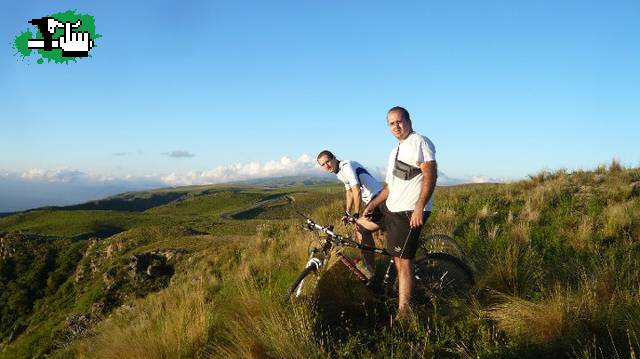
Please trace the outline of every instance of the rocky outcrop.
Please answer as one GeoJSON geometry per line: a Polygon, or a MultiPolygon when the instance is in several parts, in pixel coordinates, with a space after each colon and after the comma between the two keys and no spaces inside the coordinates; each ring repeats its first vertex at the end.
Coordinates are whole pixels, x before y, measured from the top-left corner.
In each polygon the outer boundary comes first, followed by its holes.
{"type": "Polygon", "coordinates": [[[88,313],[74,314],[67,316],[62,326],[52,333],[52,336],[55,340],[54,348],[59,349],[65,347],[72,341],[78,339],[90,337],[95,335],[94,327],[97,323],[104,319],[104,303],[94,303],[88,313]]]}
{"type": "Polygon", "coordinates": [[[74,274],[74,285],[77,285],[84,280],[88,278],[92,278],[99,269],[99,267],[103,260],[103,256],[97,255],[94,250],[98,243],[98,239],[91,239],[84,253],[84,260],[78,265],[74,274]]]}
{"type": "Polygon", "coordinates": [[[141,274],[146,274],[147,276],[154,277],[169,275],[173,275],[173,266],[169,263],[170,259],[175,259],[177,253],[174,251],[166,251],[162,252],[154,252],[142,253],[133,255],[130,259],[128,272],[130,277],[135,277],[141,274]]]}
{"type": "Polygon", "coordinates": [[[92,320],[91,315],[81,314],[76,314],[70,316],[66,318],[65,323],[64,330],[67,338],[64,338],[68,341],[70,341],[78,338],[87,337],[92,334],[91,326],[92,327],[95,320],[92,320]]]}
{"type": "MultiPolygon", "coordinates": [[[[173,266],[187,251],[180,249],[167,249],[135,254],[124,260],[130,277],[133,278],[140,273],[144,273],[150,277],[155,277],[173,274],[173,266]]],[[[115,240],[99,249],[95,246],[100,242],[96,239],[92,239],[85,253],[85,259],[77,269],[74,275],[74,282],[76,285],[85,280],[94,278],[97,273],[102,270],[105,263],[116,260],[116,262],[122,263],[122,259],[117,260],[120,255],[130,249],[124,241],[120,240],[115,240]]],[[[114,263],[112,268],[106,270],[103,274],[103,280],[108,288],[114,285],[115,272],[118,272],[118,264],[114,263]]]]}
{"type": "Polygon", "coordinates": [[[11,258],[16,252],[16,247],[15,243],[12,239],[5,235],[0,236],[0,259],[4,259],[11,258]]]}

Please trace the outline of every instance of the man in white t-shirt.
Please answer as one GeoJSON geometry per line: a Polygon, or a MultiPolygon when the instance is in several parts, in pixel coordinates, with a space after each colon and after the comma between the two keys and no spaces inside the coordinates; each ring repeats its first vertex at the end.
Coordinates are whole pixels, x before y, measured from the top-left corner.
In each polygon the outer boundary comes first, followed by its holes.
{"type": "Polygon", "coordinates": [[[393,255],[399,279],[399,287],[398,316],[403,316],[410,312],[410,301],[413,288],[413,262],[419,243],[419,237],[423,226],[432,210],[432,198],[437,178],[437,164],[435,158],[435,147],[429,139],[414,132],[408,111],[401,107],[393,107],[387,113],[387,124],[392,134],[400,143],[390,152],[385,180],[386,185],[379,195],[366,206],[364,213],[365,219],[374,209],[379,207],[384,216],[384,223],[375,223],[375,221],[363,222],[367,229],[374,230],[383,226],[387,233],[386,240],[387,251],[393,255]]]}
{"type": "MultiPolygon", "coordinates": [[[[367,204],[380,193],[383,187],[361,164],[355,161],[343,160],[338,160],[334,154],[328,150],[324,150],[317,156],[317,160],[320,166],[328,172],[334,173],[341,182],[345,185],[346,203],[345,215],[343,219],[345,222],[350,215],[359,219],[361,205],[361,201],[367,204]]],[[[359,263],[358,267],[368,279],[372,278],[375,272],[374,257],[373,252],[363,250],[362,254],[364,261],[359,263]]],[[[371,247],[374,246],[372,231],[357,225],[356,237],[361,243],[371,247]]],[[[377,220],[381,219],[382,213],[377,210],[373,214],[377,220]]]]}

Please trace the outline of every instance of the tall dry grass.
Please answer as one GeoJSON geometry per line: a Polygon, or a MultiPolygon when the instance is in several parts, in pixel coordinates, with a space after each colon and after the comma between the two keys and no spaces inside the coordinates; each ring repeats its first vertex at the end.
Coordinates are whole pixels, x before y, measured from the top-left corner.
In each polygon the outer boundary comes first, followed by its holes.
{"type": "Polygon", "coordinates": [[[438,210],[434,212],[433,218],[428,220],[428,227],[431,232],[445,234],[452,237],[456,222],[456,212],[454,208],[445,207],[438,210]]]}
{"type": "Polygon", "coordinates": [[[492,249],[491,260],[480,279],[483,285],[494,290],[515,295],[526,295],[529,293],[537,291],[540,287],[543,276],[542,263],[540,256],[527,244],[518,241],[506,242],[501,241],[492,249]]]}
{"type": "Polygon", "coordinates": [[[577,250],[593,250],[593,239],[595,232],[595,222],[593,218],[588,216],[583,215],[578,225],[574,230],[574,235],[569,235],[569,244],[577,250]]]}
{"type": "Polygon", "coordinates": [[[619,159],[614,158],[610,163],[607,169],[610,174],[617,174],[621,172],[625,169],[623,165],[621,164],[619,159]]]}
{"type": "Polygon", "coordinates": [[[556,340],[566,334],[573,324],[574,317],[570,310],[572,306],[562,293],[556,292],[547,301],[536,302],[513,296],[503,296],[504,301],[488,310],[488,317],[495,321],[499,328],[515,339],[536,344],[543,344],[556,340]]]}
{"type": "Polygon", "coordinates": [[[543,296],[534,300],[512,295],[498,295],[499,304],[491,306],[487,312],[489,318],[510,338],[520,345],[534,344],[546,348],[573,346],[575,357],[587,357],[596,350],[605,357],[626,357],[635,355],[640,348],[637,335],[640,331],[640,285],[638,281],[638,259],[633,252],[624,251],[611,257],[603,254],[594,257],[592,266],[583,268],[578,285],[574,288],[558,281],[552,289],[542,290],[543,296]],[[587,342],[590,337],[596,338],[595,342],[587,342]]]}
{"type": "Polygon", "coordinates": [[[603,233],[605,237],[614,237],[618,235],[622,232],[629,229],[629,228],[632,223],[632,216],[626,203],[614,203],[606,208],[604,212],[604,226],[603,233]]]}
{"type": "Polygon", "coordinates": [[[511,240],[517,242],[521,245],[525,246],[529,246],[531,243],[531,239],[530,235],[531,227],[529,223],[530,222],[522,221],[516,223],[510,227],[509,235],[511,240]]]}
{"type": "MultiPolygon", "coordinates": [[[[282,302],[285,287],[293,278],[289,273],[295,274],[297,270],[301,270],[307,258],[307,253],[310,243],[310,233],[302,231],[299,220],[283,226],[276,224],[265,224],[259,229],[256,238],[248,242],[237,269],[230,273],[226,279],[226,289],[229,294],[220,303],[218,310],[219,319],[211,328],[213,335],[205,350],[206,356],[230,358],[305,358],[328,357],[322,337],[318,337],[317,330],[318,322],[313,309],[309,307],[310,303],[301,303],[297,305],[282,302]]],[[[326,209],[314,214],[319,223],[328,214],[326,209]]]]}
{"type": "Polygon", "coordinates": [[[125,306],[116,311],[112,316],[97,326],[96,336],[79,343],[75,348],[75,356],[82,358],[189,358],[195,356],[205,343],[211,314],[215,309],[205,300],[205,280],[201,277],[199,280],[174,283],[166,289],[135,301],[129,306],[125,306]]]}
{"type": "Polygon", "coordinates": [[[539,219],[540,215],[540,210],[543,204],[544,198],[544,192],[540,191],[535,194],[527,199],[523,208],[518,217],[523,221],[533,223],[537,223],[539,219]]]}
{"type": "Polygon", "coordinates": [[[236,283],[236,295],[224,304],[223,313],[227,319],[217,329],[220,340],[208,346],[205,352],[212,357],[237,358],[305,358],[328,357],[324,350],[321,337],[315,337],[315,331],[316,321],[312,310],[303,305],[285,306],[275,298],[265,297],[265,293],[249,281],[236,283]]]}

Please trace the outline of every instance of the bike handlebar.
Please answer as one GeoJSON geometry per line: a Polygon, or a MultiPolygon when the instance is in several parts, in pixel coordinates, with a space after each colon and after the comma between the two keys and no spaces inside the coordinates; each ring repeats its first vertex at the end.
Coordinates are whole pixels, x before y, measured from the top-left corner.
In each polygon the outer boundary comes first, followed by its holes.
{"type": "Polygon", "coordinates": [[[316,223],[312,220],[309,218],[305,216],[306,218],[305,223],[306,227],[313,230],[314,229],[323,232],[332,238],[340,241],[345,239],[346,238],[334,232],[332,226],[326,227],[323,226],[316,223]]]}
{"type": "Polygon", "coordinates": [[[386,250],[361,244],[351,239],[338,234],[333,231],[333,226],[325,227],[318,224],[306,216],[305,216],[305,227],[311,230],[316,230],[320,231],[324,233],[331,238],[334,244],[352,247],[369,251],[374,252],[380,254],[388,254],[386,250]]]}
{"type": "MultiPolygon", "coordinates": [[[[318,224],[302,212],[298,211],[293,204],[294,198],[289,196],[285,196],[291,205],[294,211],[305,219],[305,223],[304,227],[310,230],[318,230],[328,235],[333,244],[347,246],[386,255],[391,255],[386,250],[361,244],[351,239],[333,232],[333,226],[325,227],[318,224]]],[[[356,218],[349,214],[350,223],[355,223],[356,218]]]]}

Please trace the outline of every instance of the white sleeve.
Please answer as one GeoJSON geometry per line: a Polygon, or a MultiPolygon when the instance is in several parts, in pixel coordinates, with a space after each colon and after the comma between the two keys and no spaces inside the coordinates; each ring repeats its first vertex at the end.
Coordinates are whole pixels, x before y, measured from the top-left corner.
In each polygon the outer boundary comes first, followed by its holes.
{"type": "Polygon", "coordinates": [[[348,189],[356,185],[359,185],[360,183],[352,166],[350,163],[346,163],[342,169],[345,181],[345,188],[348,189]]]}
{"type": "Polygon", "coordinates": [[[347,180],[344,178],[343,173],[342,171],[336,175],[339,181],[343,183],[345,185],[345,189],[349,190],[348,189],[350,188],[347,180]]]}
{"type": "Polygon", "coordinates": [[[431,141],[427,138],[423,136],[420,136],[420,140],[418,145],[419,147],[419,162],[426,162],[435,161],[435,147],[431,141]]]}

